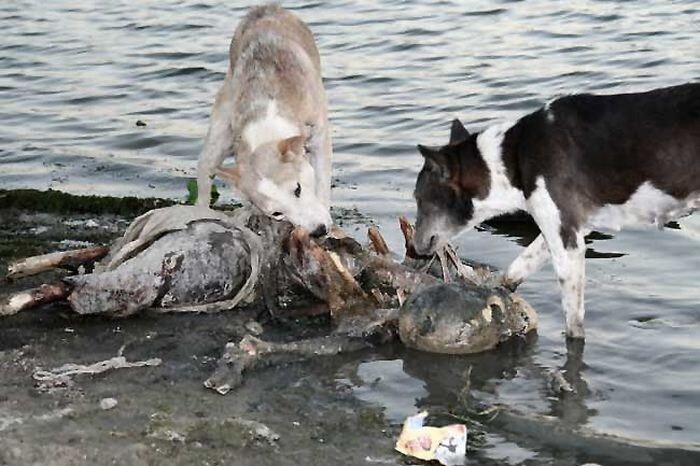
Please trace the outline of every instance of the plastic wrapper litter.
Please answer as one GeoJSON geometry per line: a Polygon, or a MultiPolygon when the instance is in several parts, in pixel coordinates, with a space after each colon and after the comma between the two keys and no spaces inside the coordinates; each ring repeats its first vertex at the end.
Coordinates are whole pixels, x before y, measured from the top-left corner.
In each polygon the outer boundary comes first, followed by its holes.
{"type": "Polygon", "coordinates": [[[457,424],[441,427],[423,426],[428,414],[427,410],[413,416],[408,417],[404,423],[402,431],[396,444],[395,449],[403,454],[427,461],[437,461],[446,466],[463,465],[466,457],[467,429],[464,424],[457,424]]]}

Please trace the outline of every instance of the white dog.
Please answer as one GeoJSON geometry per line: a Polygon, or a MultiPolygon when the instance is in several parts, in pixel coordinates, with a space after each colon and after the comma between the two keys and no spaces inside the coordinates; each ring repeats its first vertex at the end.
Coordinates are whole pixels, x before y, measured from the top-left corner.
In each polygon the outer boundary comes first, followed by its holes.
{"type": "Polygon", "coordinates": [[[210,124],[198,165],[198,204],[209,206],[212,175],[217,174],[228,181],[247,200],[274,219],[285,219],[318,235],[326,234],[332,223],[330,212],[330,179],[332,148],[326,98],[321,76],[319,55],[311,32],[295,15],[275,5],[252,8],[235,31],[230,48],[230,65],[224,82],[216,97],[210,120],[210,124]],[[223,158],[234,153],[236,161],[234,166],[222,167],[223,158]]]}

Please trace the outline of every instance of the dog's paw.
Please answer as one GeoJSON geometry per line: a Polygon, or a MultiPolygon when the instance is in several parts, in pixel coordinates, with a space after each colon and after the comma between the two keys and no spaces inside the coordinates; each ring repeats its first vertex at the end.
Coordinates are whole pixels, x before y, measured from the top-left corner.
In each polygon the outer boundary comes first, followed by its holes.
{"type": "Polygon", "coordinates": [[[582,323],[578,324],[567,324],[566,335],[567,339],[585,339],[585,331],[582,323]]]}

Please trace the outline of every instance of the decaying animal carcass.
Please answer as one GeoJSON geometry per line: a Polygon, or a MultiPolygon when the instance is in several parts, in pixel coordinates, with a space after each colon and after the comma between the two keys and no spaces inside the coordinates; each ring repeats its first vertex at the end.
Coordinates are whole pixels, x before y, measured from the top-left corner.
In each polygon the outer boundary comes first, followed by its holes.
{"type": "Polygon", "coordinates": [[[463,283],[452,283],[433,286],[412,295],[401,308],[399,319],[399,333],[402,341],[406,346],[430,352],[453,354],[475,353],[494,348],[494,342],[499,342],[513,335],[523,335],[537,326],[537,314],[522,298],[501,288],[492,289],[467,285],[463,283]]]}
{"type": "MultiPolygon", "coordinates": [[[[449,246],[434,257],[418,257],[411,246],[411,226],[404,220],[400,223],[408,246],[404,263],[395,262],[378,231],[370,228],[370,246],[364,247],[338,230],[324,239],[313,239],[305,231],[242,208],[228,214],[199,206],[175,206],[151,211],[136,219],[92,273],[69,276],[58,282],[16,295],[0,308],[0,316],[52,301],[64,300],[79,314],[130,315],[147,308],[169,311],[214,312],[249,304],[261,305],[275,316],[284,317],[300,310],[330,313],[335,329],[329,337],[281,345],[247,337],[238,344],[229,345],[221,370],[229,370],[233,360],[239,374],[248,368],[274,361],[273,355],[312,356],[367,346],[371,336],[381,335],[380,342],[399,336],[406,345],[422,350],[449,353],[469,353],[488,350],[512,335],[523,335],[537,327],[536,314],[522,299],[497,285],[497,275],[486,268],[463,263],[449,246]]],[[[223,393],[236,383],[220,382],[214,376],[208,384],[223,393]]],[[[21,269],[24,276],[32,272],[25,264],[9,269],[21,269]]],[[[47,262],[40,257],[29,262],[41,264],[47,262]]],[[[75,259],[79,252],[61,253],[75,259]]],[[[97,259],[94,252],[85,256],[89,260],[97,259]]],[[[51,261],[60,265],[61,261],[52,256],[51,261]]]]}
{"type": "MultiPolygon", "coordinates": [[[[66,299],[73,310],[81,314],[104,314],[118,316],[127,316],[147,308],[209,312],[233,308],[243,300],[252,296],[259,277],[262,262],[275,253],[268,248],[263,248],[263,240],[274,240],[273,226],[258,235],[245,226],[245,219],[209,209],[192,206],[174,206],[150,211],[134,220],[123,236],[112,245],[103,261],[97,264],[93,273],[66,277],[61,282],[13,296],[0,312],[10,314],[45,302],[66,299]],[[55,292],[49,295],[46,291],[50,286],[55,292]]],[[[9,268],[11,279],[15,270],[22,270],[24,275],[31,273],[26,267],[13,264],[9,268]]],[[[81,251],[70,251],[62,254],[73,256],[81,251]]],[[[43,263],[40,257],[32,259],[31,263],[43,263]]]]}

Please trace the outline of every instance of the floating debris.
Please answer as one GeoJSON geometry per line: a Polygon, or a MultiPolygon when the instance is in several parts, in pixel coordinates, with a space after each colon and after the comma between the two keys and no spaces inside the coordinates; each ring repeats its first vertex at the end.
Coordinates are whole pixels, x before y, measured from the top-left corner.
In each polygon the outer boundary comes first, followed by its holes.
{"type": "Polygon", "coordinates": [[[455,424],[442,427],[423,426],[428,414],[427,410],[422,412],[407,418],[395,446],[396,450],[405,455],[426,461],[437,461],[446,466],[452,466],[463,465],[466,457],[467,429],[464,424],[455,424]]]}

